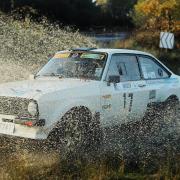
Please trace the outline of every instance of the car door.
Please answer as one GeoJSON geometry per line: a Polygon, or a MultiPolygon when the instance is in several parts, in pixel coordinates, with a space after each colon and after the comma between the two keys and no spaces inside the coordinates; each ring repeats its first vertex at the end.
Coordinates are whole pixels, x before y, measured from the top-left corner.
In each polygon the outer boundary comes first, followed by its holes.
{"type": "Polygon", "coordinates": [[[146,110],[147,105],[148,101],[148,93],[145,88],[147,83],[141,78],[140,71],[137,59],[135,55],[131,54],[113,54],[111,58],[109,66],[106,77],[106,81],[101,89],[102,99],[101,97],[102,109],[102,114],[106,122],[108,122],[114,125],[125,123],[132,120],[142,118],[146,110]],[[120,82],[116,84],[111,83],[108,87],[107,83],[110,76],[120,76],[120,82]]]}
{"type": "Polygon", "coordinates": [[[166,98],[166,94],[168,94],[168,91],[171,91],[173,80],[170,79],[170,72],[155,59],[154,58],[149,56],[139,55],[138,57],[140,66],[141,68],[143,77],[146,82],[146,85],[145,90],[146,88],[149,92],[149,103],[156,102],[161,102],[165,100],[166,98]]]}

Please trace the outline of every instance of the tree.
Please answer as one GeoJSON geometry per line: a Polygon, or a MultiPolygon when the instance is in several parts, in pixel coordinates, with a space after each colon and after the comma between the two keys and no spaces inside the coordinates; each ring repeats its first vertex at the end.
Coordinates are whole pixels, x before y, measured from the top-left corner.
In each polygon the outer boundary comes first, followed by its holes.
{"type": "Polygon", "coordinates": [[[176,22],[179,17],[179,0],[139,0],[135,6],[134,9],[133,19],[135,23],[137,26],[142,28],[143,29],[150,29],[164,31],[174,31],[176,22]]]}
{"type": "Polygon", "coordinates": [[[180,20],[180,0],[177,0],[176,2],[177,4],[175,8],[174,15],[175,18],[180,20]]]}
{"type": "Polygon", "coordinates": [[[105,16],[106,18],[106,24],[108,20],[108,23],[111,25],[123,27],[121,26],[127,26],[131,24],[131,17],[129,15],[130,13],[133,9],[133,7],[137,0],[96,0],[97,5],[101,6],[101,12],[104,18],[105,16]]]}
{"type": "Polygon", "coordinates": [[[107,0],[97,0],[95,1],[97,5],[105,5],[107,2],[107,0]]]}
{"type": "Polygon", "coordinates": [[[109,0],[107,1],[108,5],[108,6],[111,11],[113,17],[118,19],[119,18],[126,18],[130,12],[133,8],[134,4],[135,4],[136,0],[109,0]]]}
{"type": "MultiPolygon", "coordinates": [[[[92,0],[0,0],[0,9],[5,10],[10,12],[13,8],[16,11],[18,8],[19,12],[25,13],[20,10],[24,7],[31,7],[28,9],[35,9],[39,12],[39,16],[44,15],[48,17],[49,19],[53,20],[58,21],[64,24],[70,24],[80,26],[88,26],[92,24],[93,23],[93,19],[95,19],[97,11],[97,7],[96,7],[95,3],[92,2],[92,0]]],[[[23,16],[24,18],[24,13],[23,16]]]]}
{"type": "Polygon", "coordinates": [[[10,1],[6,0],[0,0],[0,9],[6,12],[8,12],[10,9],[10,1]]]}

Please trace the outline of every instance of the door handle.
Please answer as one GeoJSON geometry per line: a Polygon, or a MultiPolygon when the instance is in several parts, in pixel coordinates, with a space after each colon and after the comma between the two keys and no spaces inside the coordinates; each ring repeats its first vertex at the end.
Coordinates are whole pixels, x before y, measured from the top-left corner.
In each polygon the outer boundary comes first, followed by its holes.
{"type": "Polygon", "coordinates": [[[146,84],[140,84],[137,86],[141,87],[141,88],[146,86],[146,84]]]}

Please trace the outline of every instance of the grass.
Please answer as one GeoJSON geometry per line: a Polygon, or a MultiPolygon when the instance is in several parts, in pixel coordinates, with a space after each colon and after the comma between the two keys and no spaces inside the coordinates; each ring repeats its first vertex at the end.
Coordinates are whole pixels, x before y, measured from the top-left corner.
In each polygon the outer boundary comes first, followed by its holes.
{"type": "MultiPolygon", "coordinates": [[[[147,180],[161,180],[159,179],[168,180],[179,180],[180,176],[180,171],[179,167],[180,157],[176,156],[176,160],[170,160],[168,156],[163,162],[159,161],[158,167],[153,170],[151,162],[147,160],[145,162],[148,169],[141,170],[143,169],[142,162],[137,162],[137,167],[133,168],[132,164],[128,164],[128,162],[120,158],[118,155],[119,154],[107,153],[99,155],[93,155],[96,157],[87,156],[83,155],[69,158],[62,158],[59,152],[51,151],[46,151],[48,152],[38,151],[30,152],[22,149],[8,155],[2,163],[2,157],[1,160],[0,175],[2,180],[12,180],[37,179],[44,180],[44,179],[77,180],[81,179],[84,180],[147,180]],[[169,163],[174,163],[176,167],[174,167],[169,163]]],[[[159,160],[153,158],[152,161],[157,161],[159,160]]],[[[0,156],[3,156],[1,152],[0,156]]]]}
{"type": "Polygon", "coordinates": [[[20,179],[18,180],[31,179],[43,179],[78,180],[80,179],[85,180],[162,180],[180,180],[180,148],[179,144],[180,136],[176,137],[164,132],[163,127],[161,131],[157,128],[148,130],[144,123],[136,124],[133,125],[125,126],[117,130],[111,129],[111,136],[106,136],[104,144],[98,151],[89,153],[85,152],[78,152],[78,154],[72,154],[65,156],[61,156],[61,152],[47,148],[42,144],[36,144],[36,146],[31,142],[27,144],[17,138],[6,138],[1,137],[0,140],[1,147],[0,148],[0,173],[1,179],[13,180],[20,179]]]}

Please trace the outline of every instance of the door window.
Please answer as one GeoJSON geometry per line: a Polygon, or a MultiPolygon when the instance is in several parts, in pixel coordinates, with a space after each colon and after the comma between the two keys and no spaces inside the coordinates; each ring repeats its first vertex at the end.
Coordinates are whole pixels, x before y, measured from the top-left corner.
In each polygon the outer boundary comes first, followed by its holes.
{"type": "Polygon", "coordinates": [[[169,76],[169,74],[163,69],[165,68],[163,68],[155,62],[156,61],[152,59],[147,57],[139,57],[139,60],[141,67],[144,79],[153,79],[168,78],[169,76]]]}
{"type": "Polygon", "coordinates": [[[139,69],[138,63],[136,57],[137,56],[130,55],[114,54],[112,56],[110,64],[107,75],[107,80],[109,76],[115,76],[113,75],[120,76],[120,80],[121,82],[130,81],[134,81],[139,80],[141,79],[139,69]]]}

